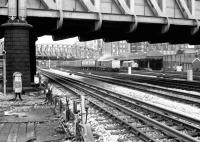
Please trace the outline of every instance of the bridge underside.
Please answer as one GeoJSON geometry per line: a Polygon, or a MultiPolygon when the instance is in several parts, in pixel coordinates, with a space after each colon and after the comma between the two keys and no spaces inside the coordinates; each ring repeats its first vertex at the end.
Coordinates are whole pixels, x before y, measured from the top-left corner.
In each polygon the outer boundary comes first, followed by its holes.
{"type": "MultiPolygon", "coordinates": [[[[129,42],[135,42],[148,41],[152,43],[158,43],[167,42],[175,44],[181,43],[200,44],[200,32],[198,32],[194,35],[191,34],[192,27],[183,25],[171,25],[169,31],[163,34],[162,32],[163,28],[163,24],[156,24],[138,23],[136,30],[130,33],[129,30],[130,26],[130,22],[103,21],[102,25],[101,30],[97,31],[93,31],[95,25],[95,21],[89,20],[64,20],[62,29],[57,30],[55,26],[57,22],[57,19],[49,18],[27,18],[27,22],[35,28],[32,29],[34,36],[39,37],[45,35],[53,35],[53,40],[60,40],[64,39],[78,36],[80,41],[85,41],[102,38],[105,42],[109,42],[122,40],[126,40],[129,42]]],[[[7,19],[1,18],[0,22],[5,23],[7,19]]],[[[2,30],[0,30],[0,37],[4,37],[2,30]]]]}
{"type": "MultiPolygon", "coordinates": [[[[8,18],[18,17],[21,19],[26,21],[33,26],[32,30],[37,37],[44,35],[52,35],[54,40],[59,40],[78,36],[81,41],[103,38],[105,42],[121,40],[126,40],[129,42],[133,42],[148,41],[154,43],[166,42],[175,43],[182,43],[199,44],[199,29],[200,25],[199,21],[200,17],[200,7],[199,9],[200,1],[198,0],[78,0],[33,0],[18,0],[19,3],[17,8],[17,2],[13,0],[3,0],[0,4],[0,24],[5,23],[8,18]]],[[[0,36],[3,37],[3,34],[0,30],[0,36]]]]}
{"type": "Polygon", "coordinates": [[[194,44],[200,44],[200,32],[198,32],[194,35],[191,35],[191,31],[193,27],[185,25],[171,25],[169,31],[165,33],[162,33],[164,26],[163,24],[151,23],[138,23],[137,28],[133,32],[129,32],[130,28],[130,22],[105,21],[102,22],[102,26],[100,30],[94,32],[95,22],[97,21],[89,20],[77,20],[67,19],[63,21],[63,25],[61,29],[57,30],[56,27],[57,19],[49,18],[27,18],[27,22],[34,26],[33,30],[37,37],[45,35],[52,35],[54,40],[60,40],[64,39],[78,36],[80,41],[85,41],[102,38],[105,42],[109,42],[122,40],[126,40],[129,42],[135,42],[148,41],[152,43],[158,43],[167,42],[175,44],[185,43],[194,44]]]}
{"type": "Polygon", "coordinates": [[[200,32],[198,32],[194,35],[191,35],[191,31],[193,27],[189,26],[181,25],[171,25],[169,31],[165,33],[162,33],[164,25],[162,24],[140,23],[138,23],[137,28],[133,32],[129,32],[130,26],[130,22],[105,21],[103,21],[101,29],[98,31],[94,31],[95,21],[89,20],[64,20],[63,25],[61,29],[57,30],[55,26],[58,19],[46,18],[28,18],[27,21],[33,25],[35,33],[37,34],[37,37],[44,35],[53,35],[53,40],[60,40],[64,39],[78,36],[80,41],[85,41],[102,38],[105,42],[109,42],[122,40],[126,40],[129,42],[135,42],[148,41],[152,43],[158,43],[167,42],[175,44],[184,43],[196,44],[200,44],[200,32]],[[40,21],[46,21],[44,23],[40,21]]]}
{"type": "MultiPolygon", "coordinates": [[[[45,35],[52,35],[54,40],[59,40],[78,36],[80,41],[85,41],[102,38],[106,42],[125,40],[129,42],[136,42],[147,41],[154,43],[168,42],[174,44],[179,43],[200,44],[200,25],[199,21],[200,17],[200,0],[1,0],[0,5],[0,25],[7,23],[10,26],[4,27],[4,32],[1,27],[0,34],[0,38],[5,36],[5,47],[8,57],[14,58],[11,60],[7,59],[9,62],[7,72],[10,76],[17,69],[25,74],[26,78],[24,82],[26,86],[30,86],[30,81],[33,81],[34,74],[36,69],[35,54],[35,42],[38,37],[45,35]],[[21,23],[30,24],[31,29],[22,28],[21,23]],[[18,63],[13,59],[19,59],[24,62],[18,68],[18,63]],[[29,70],[26,66],[30,66],[29,70]]],[[[8,80],[8,84],[12,86],[12,76],[8,80]]]]}

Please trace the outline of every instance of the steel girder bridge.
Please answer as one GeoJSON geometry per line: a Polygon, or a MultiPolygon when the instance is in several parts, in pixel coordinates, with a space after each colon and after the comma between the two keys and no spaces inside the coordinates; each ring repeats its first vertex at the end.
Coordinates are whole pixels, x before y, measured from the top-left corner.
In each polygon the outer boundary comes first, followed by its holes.
{"type": "MultiPolygon", "coordinates": [[[[130,42],[149,41],[153,43],[164,42],[199,44],[200,42],[199,38],[200,34],[199,30],[200,8],[200,0],[0,0],[0,24],[4,23],[9,19],[15,19],[17,16],[20,19],[25,20],[33,26],[32,33],[36,38],[43,35],[52,35],[54,40],[58,40],[78,36],[81,41],[85,41],[95,39],[102,38],[106,41],[126,40],[130,42]]],[[[3,31],[0,34],[3,38],[3,31]]]]}
{"type": "Polygon", "coordinates": [[[41,60],[74,60],[78,59],[95,58],[97,55],[98,57],[98,50],[90,49],[88,48],[75,45],[57,44],[40,44],[36,45],[36,59],[41,60]]]}
{"type": "Polygon", "coordinates": [[[5,37],[6,63],[7,61],[6,68],[7,84],[11,91],[12,89],[12,73],[17,71],[23,73],[23,86],[28,88],[33,81],[36,68],[35,42],[38,37],[45,35],[52,35],[54,40],[59,40],[78,36],[80,41],[85,41],[102,38],[105,42],[122,40],[126,40],[129,42],[135,42],[148,41],[152,43],[159,43],[163,42],[176,43],[182,43],[199,44],[200,30],[199,31],[200,7],[200,0],[0,0],[0,23],[1,27],[0,32],[0,38],[5,37]]]}

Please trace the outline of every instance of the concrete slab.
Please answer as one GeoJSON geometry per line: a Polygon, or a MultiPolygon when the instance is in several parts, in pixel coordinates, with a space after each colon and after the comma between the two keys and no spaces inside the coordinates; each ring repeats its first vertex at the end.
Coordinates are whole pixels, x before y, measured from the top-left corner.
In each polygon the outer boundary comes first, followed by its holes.
{"type": "Polygon", "coordinates": [[[11,101],[11,100],[14,96],[14,94],[9,94],[5,96],[4,95],[0,95],[0,137],[2,141],[13,142],[24,142],[28,140],[34,139],[39,142],[55,140],[59,142],[60,141],[65,137],[64,133],[61,133],[61,129],[59,123],[58,118],[54,113],[53,109],[54,105],[48,105],[44,103],[45,97],[42,93],[34,92],[30,92],[32,93],[26,93],[28,94],[22,96],[23,100],[24,101],[11,101]]]}

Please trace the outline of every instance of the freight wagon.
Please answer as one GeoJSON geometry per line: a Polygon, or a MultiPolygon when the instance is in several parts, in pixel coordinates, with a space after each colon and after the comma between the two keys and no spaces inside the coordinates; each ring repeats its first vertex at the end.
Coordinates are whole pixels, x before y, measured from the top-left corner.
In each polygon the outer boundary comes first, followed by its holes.
{"type": "Polygon", "coordinates": [[[119,71],[120,67],[120,60],[111,60],[103,61],[99,61],[92,59],[87,59],[83,60],[79,60],[69,61],[64,61],[60,62],[58,67],[67,68],[81,68],[85,70],[98,70],[115,71],[119,71]]]}
{"type": "Polygon", "coordinates": [[[90,59],[85,59],[87,60],[82,60],[82,69],[92,70],[96,70],[96,60],[90,59]]]}
{"type": "Polygon", "coordinates": [[[120,60],[111,60],[107,61],[96,61],[99,63],[96,64],[98,69],[100,70],[111,71],[119,71],[120,69],[120,60]]]}

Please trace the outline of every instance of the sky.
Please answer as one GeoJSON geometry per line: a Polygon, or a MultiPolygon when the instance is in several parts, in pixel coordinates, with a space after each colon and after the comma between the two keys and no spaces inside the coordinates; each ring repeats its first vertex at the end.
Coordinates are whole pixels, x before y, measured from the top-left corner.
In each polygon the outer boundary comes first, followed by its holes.
{"type": "Polygon", "coordinates": [[[53,43],[58,44],[74,44],[77,40],[78,42],[78,38],[77,37],[73,38],[65,39],[66,40],[53,41],[52,37],[50,36],[42,36],[41,38],[40,36],[36,42],[36,44],[55,44],[53,43]]]}

